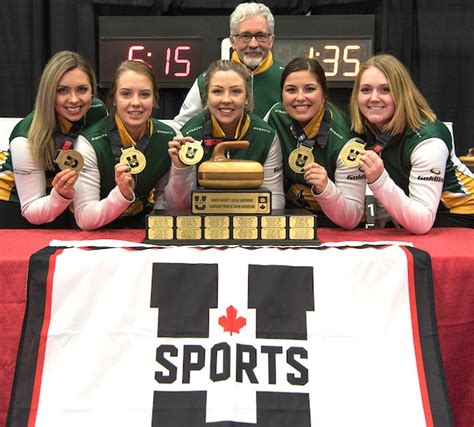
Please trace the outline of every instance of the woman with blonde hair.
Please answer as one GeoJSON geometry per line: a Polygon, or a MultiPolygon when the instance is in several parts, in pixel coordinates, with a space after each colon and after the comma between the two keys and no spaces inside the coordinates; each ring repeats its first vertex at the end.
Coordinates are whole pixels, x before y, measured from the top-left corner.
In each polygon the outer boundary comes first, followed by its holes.
{"type": "Polygon", "coordinates": [[[54,55],[45,66],[40,81],[33,112],[17,124],[10,137],[9,151],[2,153],[3,162],[0,178],[0,228],[25,228],[34,225],[46,224],[50,227],[61,228],[69,227],[71,223],[67,210],[73,199],[77,177],[76,170],[65,167],[61,171],[56,159],[62,151],[73,149],[78,133],[82,130],[107,114],[105,106],[99,99],[94,98],[96,91],[96,77],[90,64],[78,52],[62,51],[54,55]]]}
{"type": "Polygon", "coordinates": [[[474,176],[454,155],[452,136],[449,130],[436,116],[412,80],[406,68],[397,58],[388,54],[380,54],[369,59],[360,69],[354,85],[350,103],[352,127],[355,132],[365,134],[367,151],[360,158],[361,169],[365,172],[368,184],[379,204],[388,215],[378,221],[379,226],[384,226],[387,221],[399,225],[416,234],[426,233],[434,226],[446,227],[451,226],[474,227],[474,176]]]}
{"type": "Polygon", "coordinates": [[[275,131],[263,120],[251,112],[253,101],[250,88],[250,75],[246,68],[240,63],[228,60],[217,60],[210,64],[206,72],[204,93],[203,97],[204,111],[190,119],[181,129],[182,135],[173,139],[169,144],[169,152],[172,162],[168,187],[166,197],[172,208],[189,208],[191,204],[191,190],[196,187],[197,175],[197,168],[200,163],[210,158],[215,147],[219,142],[237,140],[247,140],[250,144],[248,149],[240,149],[230,150],[225,154],[230,159],[253,160],[262,164],[264,170],[263,187],[271,191],[272,209],[282,209],[284,205],[282,162],[281,148],[275,131]],[[189,143],[194,144],[196,140],[200,142],[203,152],[202,159],[194,165],[185,165],[178,156],[182,145],[189,143]],[[181,195],[172,199],[168,194],[169,189],[174,189],[175,193],[181,195]]]}

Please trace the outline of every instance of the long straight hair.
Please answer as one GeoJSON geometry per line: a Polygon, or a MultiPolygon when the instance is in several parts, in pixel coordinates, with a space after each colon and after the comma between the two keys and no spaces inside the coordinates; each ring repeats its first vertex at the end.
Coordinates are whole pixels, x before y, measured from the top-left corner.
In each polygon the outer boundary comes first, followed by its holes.
{"type": "Polygon", "coordinates": [[[53,134],[57,123],[55,107],[56,95],[58,85],[64,74],[74,69],[78,68],[85,72],[88,77],[92,90],[92,95],[95,96],[96,92],[96,78],[92,67],[87,60],[77,53],[69,51],[60,51],[49,60],[44,69],[41,77],[35,102],[34,114],[28,135],[28,140],[33,158],[44,170],[53,170],[53,164],[54,145],[53,134]]]}

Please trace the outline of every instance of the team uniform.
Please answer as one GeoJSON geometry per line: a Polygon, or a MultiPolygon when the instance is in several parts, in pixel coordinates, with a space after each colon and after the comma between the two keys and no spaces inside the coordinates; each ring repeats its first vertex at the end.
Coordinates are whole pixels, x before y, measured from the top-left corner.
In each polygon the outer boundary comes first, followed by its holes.
{"type": "MultiPolygon", "coordinates": [[[[451,132],[439,119],[433,123],[427,122],[418,130],[408,128],[402,133],[390,138],[381,152],[385,170],[377,180],[369,185],[376,198],[394,221],[410,231],[419,234],[426,233],[433,226],[457,226],[474,227],[474,176],[470,170],[458,160],[454,153],[451,132]]],[[[376,136],[368,132],[367,139],[367,148],[377,145],[376,136]]]]}
{"type": "Polygon", "coordinates": [[[366,182],[364,173],[357,168],[351,168],[344,165],[341,160],[341,152],[351,139],[356,136],[350,129],[350,124],[344,115],[327,101],[325,104],[325,108],[317,135],[307,135],[311,138],[316,138],[312,150],[314,161],[326,169],[328,176],[328,186],[319,194],[315,194],[305,180],[303,173],[297,173],[290,168],[288,159],[297,146],[297,140],[293,128],[293,120],[284,109],[283,103],[279,102],[270,111],[266,118],[269,124],[277,131],[282,149],[285,182],[286,208],[293,208],[298,207],[317,212],[319,226],[332,226],[336,225],[346,228],[353,228],[360,222],[363,215],[364,208],[365,186],[366,182]]]}
{"type": "MultiPolygon", "coordinates": [[[[106,225],[117,228],[137,227],[141,228],[145,226],[145,214],[155,207],[164,207],[163,192],[168,180],[168,173],[170,165],[170,158],[168,152],[168,141],[172,140],[176,133],[171,127],[154,118],[150,119],[146,132],[134,147],[143,153],[146,159],[146,167],[139,173],[134,175],[135,179],[134,200],[130,201],[123,196],[115,182],[114,166],[120,161],[123,146],[115,118],[111,116],[102,120],[80,134],[77,141],[77,150],[84,156],[84,166],[75,187],[75,196],[74,203],[76,223],[83,229],[96,229],[106,225]]],[[[170,192],[171,198],[174,192],[170,192]]]]}
{"type": "MultiPolygon", "coordinates": [[[[285,66],[274,60],[270,51],[263,63],[254,71],[250,70],[251,76],[251,86],[254,103],[253,113],[262,118],[263,118],[272,106],[281,100],[280,84],[281,76],[285,66]]],[[[180,128],[203,109],[202,102],[202,95],[204,92],[205,71],[194,82],[184,101],[179,113],[173,120],[176,124],[178,128],[180,128]]],[[[232,56],[232,60],[236,62],[240,62],[235,51],[232,56]]]]}
{"type": "MultiPolygon", "coordinates": [[[[43,170],[33,158],[28,142],[28,134],[33,120],[34,112],[32,112],[18,123],[11,133],[9,149],[0,153],[0,227],[7,228],[28,228],[39,225],[50,228],[66,228],[71,227],[71,217],[68,213],[67,208],[72,201],[63,197],[52,188],[51,181],[59,171],[58,167],[48,171],[43,170]]],[[[88,111],[82,120],[72,124],[71,128],[67,133],[63,132],[58,124],[53,136],[57,150],[66,139],[73,142],[76,138],[79,131],[93,124],[107,115],[106,107],[101,100],[94,98],[88,111]]]]}
{"type": "MultiPolygon", "coordinates": [[[[204,155],[201,162],[210,159],[215,145],[210,145],[206,147],[205,142],[218,138],[219,141],[238,140],[246,140],[250,142],[248,150],[233,150],[226,153],[228,158],[232,159],[253,160],[262,164],[264,169],[264,178],[262,187],[272,191],[272,209],[282,209],[284,205],[282,162],[280,143],[275,131],[259,117],[251,113],[245,113],[241,120],[241,124],[235,138],[227,138],[222,135],[221,131],[211,119],[208,113],[200,113],[185,124],[181,130],[182,136],[190,136],[195,140],[203,140],[204,155]]],[[[191,192],[196,186],[198,165],[181,168],[176,168],[172,166],[170,172],[169,188],[173,188],[182,197],[172,199],[172,207],[176,209],[190,208],[191,204],[191,192]]],[[[166,192],[166,200],[171,199],[166,192]]]]}

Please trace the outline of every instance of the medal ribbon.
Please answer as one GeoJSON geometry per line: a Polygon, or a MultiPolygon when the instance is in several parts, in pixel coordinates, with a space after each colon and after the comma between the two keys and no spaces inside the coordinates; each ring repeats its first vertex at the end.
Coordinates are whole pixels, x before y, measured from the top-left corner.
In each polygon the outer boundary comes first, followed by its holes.
{"type": "Polygon", "coordinates": [[[58,150],[63,150],[72,149],[74,143],[83,127],[85,122],[84,118],[76,122],[71,122],[66,119],[62,117],[58,117],[58,125],[56,129],[54,137],[55,149],[58,150]]]}
{"type": "Polygon", "coordinates": [[[375,143],[370,149],[380,155],[382,151],[386,146],[392,137],[393,136],[387,133],[384,133],[380,135],[374,134],[375,139],[375,143]]]}
{"type": "Polygon", "coordinates": [[[213,147],[219,143],[225,141],[240,140],[247,132],[251,123],[250,117],[244,112],[240,119],[235,132],[234,137],[227,137],[214,116],[207,112],[206,117],[206,121],[204,125],[202,137],[202,144],[205,151],[208,154],[210,147],[213,147]]]}
{"type": "MultiPolygon", "coordinates": [[[[211,115],[208,109],[205,115],[205,119],[206,117],[205,123],[203,128],[202,141],[202,145],[206,153],[210,152],[209,151],[210,147],[213,147],[224,140],[224,137],[217,138],[213,136],[212,129],[212,124],[211,115]]],[[[224,133],[221,131],[222,135],[224,133]]]]}
{"type": "Polygon", "coordinates": [[[368,139],[365,147],[367,150],[371,150],[375,152],[380,155],[382,151],[394,136],[386,132],[379,134],[374,128],[370,127],[369,128],[367,133],[368,139]]]}
{"type": "Polygon", "coordinates": [[[114,117],[109,117],[108,128],[108,133],[115,162],[118,163],[122,154],[122,148],[128,148],[133,147],[143,153],[146,149],[150,141],[153,130],[153,126],[151,120],[148,120],[147,124],[139,138],[138,142],[135,142],[126,129],[117,113],[114,117]]]}
{"type": "Polygon", "coordinates": [[[324,148],[327,144],[330,125],[331,115],[330,111],[325,109],[323,106],[316,116],[303,128],[299,122],[293,119],[290,128],[290,130],[295,138],[297,147],[303,146],[308,148],[312,151],[315,144],[320,148],[324,148]]]}
{"type": "Polygon", "coordinates": [[[76,122],[71,122],[64,118],[58,115],[57,119],[58,123],[55,130],[53,138],[54,140],[54,153],[53,158],[57,159],[60,151],[63,151],[73,149],[73,145],[84,125],[85,121],[84,117],[76,122]]]}

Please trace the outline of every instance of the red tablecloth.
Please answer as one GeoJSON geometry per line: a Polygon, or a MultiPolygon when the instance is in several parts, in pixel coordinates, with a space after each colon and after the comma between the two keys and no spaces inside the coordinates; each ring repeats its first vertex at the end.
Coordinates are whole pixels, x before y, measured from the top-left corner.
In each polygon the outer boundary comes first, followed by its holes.
{"type": "MultiPolygon", "coordinates": [[[[434,229],[425,236],[415,236],[404,231],[396,229],[378,230],[360,230],[348,231],[326,228],[318,230],[318,235],[321,242],[359,241],[396,241],[411,242],[417,247],[430,253],[432,261],[435,300],[441,351],[446,377],[449,396],[453,411],[456,426],[470,427],[474,426],[474,252],[472,248],[474,241],[474,229],[434,229]]],[[[145,232],[141,230],[109,230],[90,232],[74,230],[2,230],[2,245],[0,285],[0,426],[5,424],[14,372],[15,364],[26,300],[26,280],[29,257],[35,252],[48,245],[51,240],[80,240],[113,239],[140,242],[145,238],[145,232]]]]}

